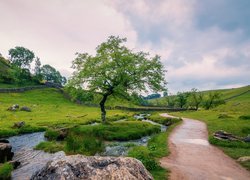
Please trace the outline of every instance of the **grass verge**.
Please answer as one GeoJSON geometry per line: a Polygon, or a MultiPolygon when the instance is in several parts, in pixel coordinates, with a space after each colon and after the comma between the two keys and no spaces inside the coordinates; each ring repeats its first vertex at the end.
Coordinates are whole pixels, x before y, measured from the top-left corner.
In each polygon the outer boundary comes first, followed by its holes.
{"type": "MultiPolygon", "coordinates": [[[[150,172],[153,176],[155,180],[158,180],[167,179],[169,171],[166,169],[162,168],[159,164],[159,159],[163,157],[168,156],[170,153],[168,146],[167,140],[170,134],[175,127],[181,123],[181,119],[178,119],[175,123],[168,127],[167,131],[154,135],[149,141],[147,147],[142,146],[138,146],[133,148],[130,150],[128,155],[137,159],[141,161],[144,165],[150,172]]],[[[160,115],[154,115],[156,117],[160,115]]],[[[159,116],[158,119],[162,119],[159,116]]]]}
{"type": "Polygon", "coordinates": [[[6,162],[8,163],[0,164],[0,179],[3,180],[10,180],[11,178],[11,173],[13,169],[13,167],[10,163],[6,162]]]}

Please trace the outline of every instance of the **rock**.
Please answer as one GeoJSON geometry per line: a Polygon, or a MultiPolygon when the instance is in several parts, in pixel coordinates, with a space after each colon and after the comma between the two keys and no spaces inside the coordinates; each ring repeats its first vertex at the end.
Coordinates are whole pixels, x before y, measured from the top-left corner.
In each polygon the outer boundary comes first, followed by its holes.
{"type": "Polygon", "coordinates": [[[17,161],[9,161],[10,164],[12,164],[13,168],[16,169],[21,165],[21,162],[17,161]]]}
{"type": "Polygon", "coordinates": [[[243,162],[250,161],[250,156],[244,156],[237,159],[238,162],[243,162]]]}
{"type": "Polygon", "coordinates": [[[22,111],[31,112],[31,109],[29,107],[25,106],[23,106],[23,108],[22,106],[20,110],[22,111]]]}
{"type": "Polygon", "coordinates": [[[18,104],[14,104],[16,105],[13,105],[6,110],[13,111],[17,111],[19,109],[19,105],[18,104]]]}
{"type": "Polygon", "coordinates": [[[6,139],[0,139],[0,143],[8,143],[10,142],[6,139]]]}
{"type": "Polygon", "coordinates": [[[221,140],[227,140],[235,141],[239,141],[243,140],[239,137],[233,135],[224,131],[220,130],[221,131],[218,131],[214,133],[214,137],[221,140]]]}
{"type": "Polygon", "coordinates": [[[247,137],[242,140],[245,142],[250,143],[250,135],[247,136],[247,137]]]}
{"type": "Polygon", "coordinates": [[[25,122],[23,121],[18,122],[14,123],[14,126],[12,127],[16,128],[20,128],[24,126],[25,126],[25,122]]]}
{"type": "Polygon", "coordinates": [[[15,153],[11,152],[12,146],[8,143],[0,143],[0,163],[3,163],[12,159],[14,154],[15,153]]]}
{"type": "Polygon", "coordinates": [[[127,179],[140,180],[151,180],[154,178],[150,174],[145,168],[141,162],[133,158],[123,157],[110,157],[88,156],[90,157],[79,155],[71,155],[73,156],[68,156],[48,162],[45,167],[35,173],[31,178],[33,180],[50,180],[58,179],[71,180],[81,179],[104,180],[108,180],[112,179],[119,180],[127,179]]]}

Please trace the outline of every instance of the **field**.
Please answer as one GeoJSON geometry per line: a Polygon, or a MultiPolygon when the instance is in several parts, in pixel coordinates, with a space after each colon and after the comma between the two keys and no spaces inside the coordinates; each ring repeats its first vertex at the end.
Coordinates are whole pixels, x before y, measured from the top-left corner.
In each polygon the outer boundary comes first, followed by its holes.
{"type": "MultiPolygon", "coordinates": [[[[210,143],[215,145],[219,147],[227,154],[233,158],[236,159],[243,156],[250,156],[250,143],[240,142],[231,142],[219,140],[213,138],[213,133],[219,130],[222,130],[233,134],[234,135],[244,138],[250,135],[250,92],[243,94],[230,99],[223,105],[221,105],[215,108],[210,110],[188,111],[184,112],[172,113],[173,115],[183,117],[187,117],[204,121],[207,125],[209,133],[209,139],[210,143]]],[[[245,87],[236,89],[224,90],[220,90],[223,95],[223,98],[226,99],[242,93],[250,89],[250,85],[245,87]]],[[[250,170],[250,161],[242,163],[241,164],[250,170]]]]}
{"type": "MultiPolygon", "coordinates": [[[[40,130],[40,128],[55,127],[64,127],[73,126],[79,124],[87,124],[93,122],[100,121],[100,109],[97,107],[90,107],[76,104],[63,97],[65,96],[56,89],[43,89],[39,90],[35,90],[29,91],[22,93],[0,93],[0,137],[13,135],[27,131],[28,132],[34,130],[40,130]],[[14,112],[6,110],[14,104],[17,104],[21,107],[26,106],[31,108],[31,112],[19,111],[14,112]],[[17,129],[13,128],[14,122],[25,121],[26,125],[27,125],[26,129],[17,129]]],[[[115,115],[117,116],[122,115],[128,115],[131,113],[118,110],[107,110],[107,118],[110,118],[115,115]]]]}

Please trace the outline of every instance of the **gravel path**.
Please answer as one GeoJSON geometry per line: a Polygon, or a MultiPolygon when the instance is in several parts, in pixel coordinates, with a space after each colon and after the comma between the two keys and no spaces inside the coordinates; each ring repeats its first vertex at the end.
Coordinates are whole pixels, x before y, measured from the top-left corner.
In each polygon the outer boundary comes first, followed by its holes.
{"type": "MultiPolygon", "coordinates": [[[[170,136],[169,141],[169,147],[171,152],[170,156],[162,158],[160,161],[162,166],[167,168],[171,170],[170,179],[177,180],[181,179],[194,180],[250,180],[250,173],[239,165],[232,159],[226,155],[219,149],[209,144],[208,140],[208,134],[206,126],[203,122],[191,119],[183,118],[183,122],[180,126],[176,127],[170,136]]],[[[170,116],[167,114],[160,114],[163,116],[170,116]]]]}

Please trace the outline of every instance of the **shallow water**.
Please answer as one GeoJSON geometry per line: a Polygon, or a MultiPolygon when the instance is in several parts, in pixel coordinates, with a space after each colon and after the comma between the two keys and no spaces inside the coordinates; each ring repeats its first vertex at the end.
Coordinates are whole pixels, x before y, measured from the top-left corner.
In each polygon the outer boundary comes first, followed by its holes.
{"type": "Polygon", "coordinates": [[[45,137],[44,136],[45,132],[38,132],[36,133],[27,134],[16,136],[15,136],[8,138],[9,141],[12,146],[12,150],[14,153],[17,152],[21,151],[23,149],[32,148],[34,147],[41,142],[46,141],[45,137]]]}
{"type": "MultiPolygon", "coordinates": [[[[130,147],[126,145],[131,144],[133,144],[137,146],[147,146],[147,144],[151,137],[150,136],[146,136],[141,138],[140,139],[127,141],[117,141],[109,145],[106,145],[105,150],[103,153],[100,154],[103,156],[126,156],[130,148],[130,147]]],[[[140,115],[135,115],[134,117],[143,121],[143,122],[147,122],[152,124],[155,125],[159,125],[161,128],[161,132],[165,132],[167,130],[167,126],[157,123],[147,119],[146,117],[150,115],[151,114],[138,114],[140,115]]],[[[122,119],[124,120],[115,121],[118,122],[127,121],[125,120],[127,119],[122,119]]]]}
{"type": "Polygon", "coordinates": [[[12,146],[12,150],[14,153],[13,161],[14,160],[21,162],[21,164],[17,169],[12,172],[12,179],[17,180],[23,180],[30,179],[33,173],[42,168],[46,163],[54,158],[60,157],[65,155],[64,152],[59,152],[54,154],[46,153],[43,151],[37,150],[33,150],[34,147],[41,142],[45,141],[46,140],[44,137],[44,132],[40,132],[36,133],[28,134],[17,136],[15,136],[8,138],[9,141],[12,146]]]}

